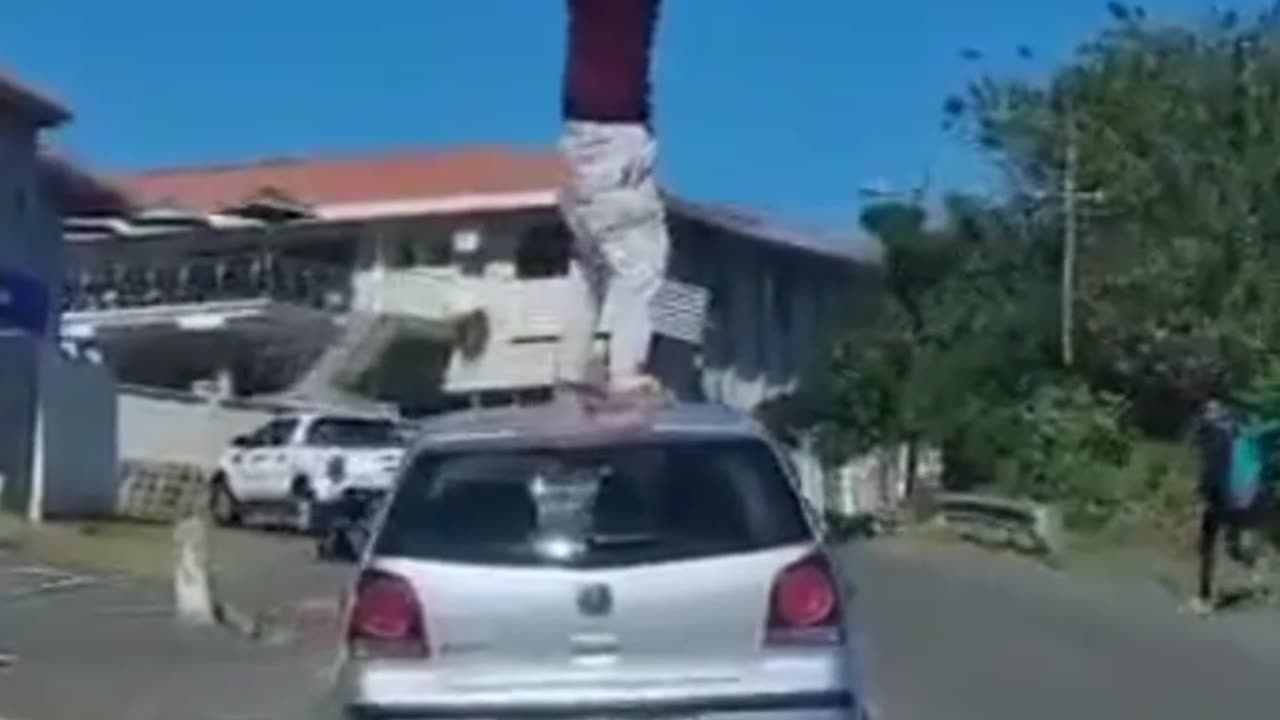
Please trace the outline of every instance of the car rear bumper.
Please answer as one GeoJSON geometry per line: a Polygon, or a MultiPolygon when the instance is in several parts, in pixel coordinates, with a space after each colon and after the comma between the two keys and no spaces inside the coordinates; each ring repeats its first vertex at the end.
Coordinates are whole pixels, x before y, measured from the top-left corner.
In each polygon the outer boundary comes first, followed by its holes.
{"type": "Polygon", "coordinates": [[[435,705],[388,705],[368,704],[348,705],[345,710],[345,720],[538,720],[581,719],[586,720],[640,718],[647,720],[680,720],[696,718],[702,720],[860,720],[864,717],[858,698],[849,691],[826,691],[809,693],[744,695],[699,698],[688,700],[665,699],[653,702],[628,702],[485,706],[435,705]]]}

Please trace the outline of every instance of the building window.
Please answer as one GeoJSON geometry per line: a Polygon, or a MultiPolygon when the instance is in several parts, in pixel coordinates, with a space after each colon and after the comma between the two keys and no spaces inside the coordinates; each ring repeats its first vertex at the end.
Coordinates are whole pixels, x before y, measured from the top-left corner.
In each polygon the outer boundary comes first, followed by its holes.
{"type": "Polygon", "coordinates": [[[451,240],[434,237],[425,240],[419,249],[419,261],[422,266],[438,268],[450,266],[454,260],[453,253],[453,245],[451,240]]]}
{"type": "Polygon", "coordinates": [[[407,233],[389,238],[387,246],[387,261],[389,266],[398,269],[408,269],[416,267],[447,267],[452,264],[454,257],[452,245],[448,238],[443,238],[436,235],[421,236],[413,233],[407,233]]]}
{"type": "Polygon", "coordinates": [[[417,255],[414,241],[410,238],[406,238],[395,243],[392,254],[391,263],[392,267],[399,269],[405,269],[413,267],[417,264],[417,255]]]}
{"type": "Polygon", "coordinates": [[[566,275],[569,267],[571,238],[568,230],[562,223],[548,223],[531,228],[520,237],[516,253],[516,274],[518,278],[527,279],[558,277],[566,275]]]}

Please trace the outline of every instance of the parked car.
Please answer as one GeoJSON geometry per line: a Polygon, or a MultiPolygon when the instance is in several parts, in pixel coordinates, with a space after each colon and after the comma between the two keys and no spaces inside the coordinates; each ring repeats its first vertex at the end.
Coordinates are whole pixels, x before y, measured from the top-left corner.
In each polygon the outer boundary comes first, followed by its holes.
{"type": "Polygon", "coordinates": [[[347,600],[345,642],[338,666],[335,709],[346,718],[418,717],[485,718],[727,718],[771,717],[842,720],[865,718],[864,700],[850,651],[842,583],[779,452],[757,424],[729,409],[678,404],[661,411],[651,424],[623,429],[572,417],[553,406],[475,411],[444,416],[429,424],[410,451],[347,600]]]}
{"type": "Polygon", "coordinates": [[[242,522],[257,510],[277,516],[282,512],[297,529],[309,532],[323,529],[327,519],[347,491],[387,491],[392,485],[404,452],[405,438],[394,419],[338,414],[300,414],[277,417],[249,434],[235,438],[221,456],[210,486],[211,512],[216,522],[225,526],[242,522]]]}

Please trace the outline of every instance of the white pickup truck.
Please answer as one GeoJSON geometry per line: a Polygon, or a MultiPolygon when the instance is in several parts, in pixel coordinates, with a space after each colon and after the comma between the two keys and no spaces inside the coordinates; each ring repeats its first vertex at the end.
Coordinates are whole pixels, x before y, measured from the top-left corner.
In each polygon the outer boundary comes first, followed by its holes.
{"type": "Polygon", "coordinates": [[[253,511],[285,510],[293,527],[309,533],[320,529],[327,512],[349,491],[374,492],[389,491],[404,453],[404,437],[395,421],[386,418],[335,414],[301,414],[276,417],[249,434],[236,437],[221,456],[210,486],[210,507],[214,520],[221,525],[233,525],[246,520],[253,511]]]}

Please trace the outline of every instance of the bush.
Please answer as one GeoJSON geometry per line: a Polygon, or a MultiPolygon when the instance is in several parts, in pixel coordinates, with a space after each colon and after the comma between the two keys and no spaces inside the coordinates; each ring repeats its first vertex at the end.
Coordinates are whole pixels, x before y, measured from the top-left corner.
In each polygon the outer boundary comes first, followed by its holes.
{"type": "Polygon", "coordinates": [[[1184,545],[1188,548],[1194,543],[1199,504],[1195,493],[1197,465],[1192,448],[1184,444],[1161,442],[1144,442],[1136,445],[1129,464],[1124,474],[1126,503],[1121,513],[1112,520],[1118,530],[1136,531],[1154,534],[1158,540],[1184,545]]]}
{"type": "Polygon", "coordinates": [[[1015,410],[1018,441],[1005,446],[1013,450],[1001,458],[994,478],[999,491],[1059,505],[1069,526],[1079,530],[1138,530],[1153,533],[1165,540],[1192,536],[1196,517],[1195,478],[1196,466],[1192,448],[1184,443],[1143,441],[1127,422],[1130,406],[1118,396],[1092,390],[1080,383],[1043,385],[1015,410]]]}
{"type": "Polygon", "coordinates": [[[1128,406],[1116,396],[1098,392],[1078,383],[1051,383],[1035,389],[1027,400],[994,414],[993,423],[1007,434],[996,446],[1001,450],[995,464],[994,480],[998,489],[1011,495],[1059,504],[1069,525],[1079,527],[1098,527],[1121,514],[1129,501],[1131,488],[1126,476],[1135,441],[1123,421],[1128,406]]]}

